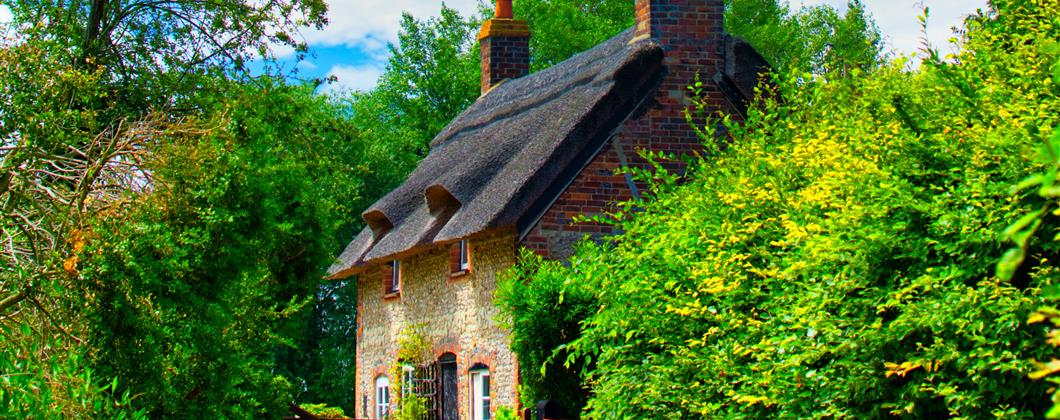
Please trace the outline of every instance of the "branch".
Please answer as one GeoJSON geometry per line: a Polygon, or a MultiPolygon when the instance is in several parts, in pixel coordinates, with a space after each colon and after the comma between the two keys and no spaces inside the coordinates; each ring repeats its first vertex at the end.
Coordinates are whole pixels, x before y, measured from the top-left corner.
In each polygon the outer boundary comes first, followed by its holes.
{"type": "Polygon", "coordinates": [[[8,297],[3,299],[0,303],[0,313],[4,312],[9,308],[17,304],[26,299],[27,295],[24,290],[14,295],[8,297]]]}
{"type": "Polygon", "coordinates": [[[33,297],[29,297],[30,301],[39,309],[43,312],[55,328],[56,328],[69,338],[73,340],[78,344],[83,344],[83,340],[79,338],[74,336],[61,326],[54,318],[50,313],[37,299],[33,297]]]}

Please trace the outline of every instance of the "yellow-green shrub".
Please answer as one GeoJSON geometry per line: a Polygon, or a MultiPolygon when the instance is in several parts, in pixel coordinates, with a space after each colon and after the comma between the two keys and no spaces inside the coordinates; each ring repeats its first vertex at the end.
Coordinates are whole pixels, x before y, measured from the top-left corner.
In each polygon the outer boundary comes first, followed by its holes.
{"type": "Polygon", "coordinates": [[[568,265],[530,260],[521,271],[593,290],[600,308],[584,322],[570,359],[595,363],[584,379],[593,389],[587,409],[593,418],[786,417],[877,417],[881,416],[1032,417],[1048,409],[1047,384],[1027,377],[1035,369],[1030,360],[1043,360],[1050,354],[1043,328],[1025,321],[1043,303],[1042,288],[1056,283],[1057,244],[1040,240],[1028,251],[1025,263],[1006,280],[995,276],[995,264],[1008,248],[1002,234],[1012,222],[1040,208],[1042,199],[1032,192],[1013,195],[1011,189],[1027,175],[1044,170],[1037,152],[1060,118],[1060,89],[1051,76],[1054,61],[1045,51],[1060,38],[1060,1],[998,1],[991,12],[968,20],[964,52],[950,58],[928,57],[918,71],[908,71],[902,60],[868,74],[777,81],[784,100],[767,99],[754,108],[743,125],[726,123],[731,140],[723,153],[695,162],[687,182],[677,186],[672,175],[657,174],[652,185],[654,199],[626,204],[627,213],[614,216],[623,234],[608,244],[586,244],[568,265]]]}

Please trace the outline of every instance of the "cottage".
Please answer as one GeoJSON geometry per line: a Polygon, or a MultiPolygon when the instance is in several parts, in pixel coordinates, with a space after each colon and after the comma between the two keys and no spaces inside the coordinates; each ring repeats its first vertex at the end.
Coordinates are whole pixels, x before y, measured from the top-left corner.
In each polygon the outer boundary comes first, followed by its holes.
{"type": "Polygon", "coordinates": [[[548,69],[530,75],[529,32],[526,22],[513,19],[511,0],[499,0],[495,17],[485,23],[479,35],[482,54],[482,96],[433,139],[429,154],[404,183],[362,213],[367,227],[354,238],[328,272],[331,280],[357,276],[358,298],[357,385],[358,417],[381,418],[393,410],[394,395],[404,390],[392,389],[400,332],[408,326],[419,325],[431,349],[432,363],[406,372],[420,381],[416,391],[427,397],[433,419],[489,419],[499,406],[517,408],[518,361],[507,346],[507,333],[495,324],[493,299],[498,273],[515,264],[520,246],[551,258],[567,258],[574,243],[586,235],[601,237],[612,233],[609,226],[592,223],[571,223],[574,215],[603,213],[615,202],[638,196],[641,187],[628,176],[614,173],[617,167],[646,164],[638,155],[638,149],[689,154],[703,147],[682,113],[689,103],[687,87],[698,77],[705,82],[705,95],[716,109],[740,116],[766,63],[747,43],[723,33],[723,0],[635,0],[636,26],[593,48],[548,69]]]}

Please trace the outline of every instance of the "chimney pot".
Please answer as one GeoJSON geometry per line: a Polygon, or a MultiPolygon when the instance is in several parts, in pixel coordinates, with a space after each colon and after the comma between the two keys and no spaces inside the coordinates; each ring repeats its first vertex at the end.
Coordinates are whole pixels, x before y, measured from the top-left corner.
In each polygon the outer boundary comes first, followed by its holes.
{"type": "Polygon", "coordinates": [[[495,18],[502,19],[513,19],[513,13],[512,0],[498,0],[496,6],[495,14],[495,18]]]}
{"type": "Polygon", "coordinates": [[[512,0],[497,0],[495,17],[485,22],[479,34],[482,63],[481,92],[484,94],[503,80],[521,77],[529,74],[530,64],[529,44],[530,34],[529,27],[526,21],[513,19],[512,0]]]}

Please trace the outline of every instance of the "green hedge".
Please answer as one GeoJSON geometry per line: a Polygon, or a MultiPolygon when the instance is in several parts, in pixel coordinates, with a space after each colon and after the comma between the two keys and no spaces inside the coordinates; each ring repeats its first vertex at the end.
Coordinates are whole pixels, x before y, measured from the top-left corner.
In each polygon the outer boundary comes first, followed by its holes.
{"type": "MultiPolygon", "coordinates": [[[[519,269],[531,288],[561,279],[569,293],[589,293],[599,307],[583,322],[579,337],[569,344],[569,361],[589,365],[582,380],[593,390],[586,409],[593,418],[806,417],[950,416],[967,418],[1036,416],[1048,409],[1047,383],[1027,377],[1036,369],[1030,360],[1044,360],[1055,351],[1045,345],[1046,328],[1026,321],[1043,303],[1042,288],[1056,283],[1054,229],[1043,228],[1029,234],[1025,263],[1013,260],[1001,268],[1012,280],[995,277],[995,265],[1010,246],[1003,231],[1028,213],[1041,218],[1045,226],[1057,226],[1054,215],[1034,212],[1048,201],[1034,191],[1012,192],[1025,176],[1046,171],[1040,151],[1060,117],[1060,89],[1054,77],[1053,47],[1060,38],[1060,1],[993,1],[991,12],[968,19],[963,52],[954,57],[929,56],[916,72],[902,59],[871,73],[838,77],[805,75],[776,82],[780,93],[754,107],[744,125],[726,123],[731,140],[725,151],[694,163],[691,176],[679,186],[668,173],[653,174],[653,199],[628,204],[613,222],[624,233],[608,244],[585,244],[568,265],[529,259],[519,269]]],[[[518,306],[504,300],[500,299],[509,320],[525,318],[518,306]]],[[[526,339],[516,325],[514,344],[526,339]]]]}

